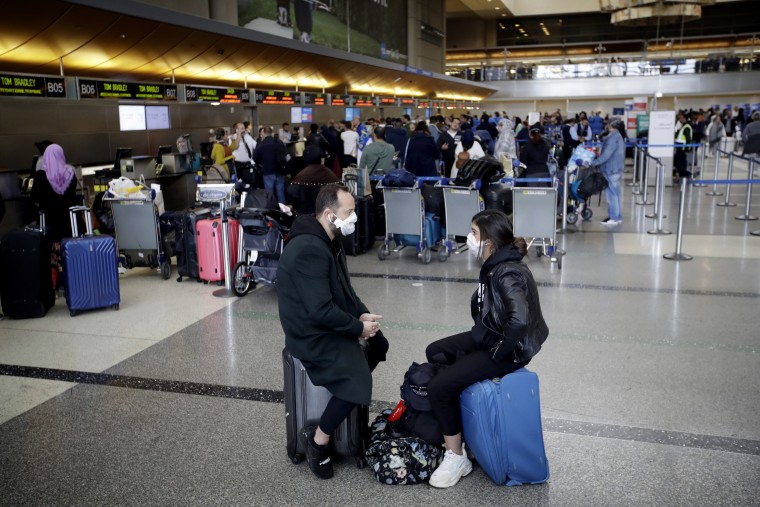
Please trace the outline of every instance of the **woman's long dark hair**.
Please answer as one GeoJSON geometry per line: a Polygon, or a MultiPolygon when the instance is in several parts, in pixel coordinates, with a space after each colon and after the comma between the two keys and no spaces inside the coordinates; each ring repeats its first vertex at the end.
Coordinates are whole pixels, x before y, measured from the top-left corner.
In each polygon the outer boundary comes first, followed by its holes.
{"type": "Polygon", "coordinates": [[[524,257],[527,253],[527,243],[523,237],[515,237],[513,233],[512,224],[506,214],[499,210],[491,209],[482,211],[473,216],[472,221],[479,228],[481,241],[490,240],[493,252],[497,251],[506,246],[513,246],[524,257]]]}

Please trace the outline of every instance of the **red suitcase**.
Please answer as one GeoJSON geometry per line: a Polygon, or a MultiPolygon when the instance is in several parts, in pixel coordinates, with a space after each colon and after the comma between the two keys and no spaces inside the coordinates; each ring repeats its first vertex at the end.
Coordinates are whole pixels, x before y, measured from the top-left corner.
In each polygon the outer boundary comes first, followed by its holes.
{"type": "MultiPolygon", "coordinates": [[[[224,280],[222,225],[221,218],[198,220],[196,225],[199,271],[199,279],[209,282],[218,282],[224,280]]],[[[239,222],[233,218],[228,218],[230,253],[230,270],[236,265],[237,261],[239,234],[239,222]]]]}

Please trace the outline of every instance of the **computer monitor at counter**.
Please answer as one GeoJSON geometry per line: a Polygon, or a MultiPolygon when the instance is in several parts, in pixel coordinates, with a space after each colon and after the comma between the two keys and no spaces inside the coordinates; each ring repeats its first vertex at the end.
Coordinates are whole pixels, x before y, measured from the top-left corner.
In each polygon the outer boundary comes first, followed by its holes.
{"type": "Polygon", "coordinates": [[[163,145],[159,146],[158,151],[156,158],[156,163],[158,164],[162,164],[163,162],[163,156],[164,154],[168,154],[172,152],[173,146],[171,145],[163,145]]]}

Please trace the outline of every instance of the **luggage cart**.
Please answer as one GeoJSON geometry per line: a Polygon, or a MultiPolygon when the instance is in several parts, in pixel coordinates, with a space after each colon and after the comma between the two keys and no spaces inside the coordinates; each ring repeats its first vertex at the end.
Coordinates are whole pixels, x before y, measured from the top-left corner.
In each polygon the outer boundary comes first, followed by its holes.
{"type": "Polygon", "coordinates": [[[538,257],[545,256],[549,257],[551,261],[557,263],[560,270],[562,266],[562,252],[558,251],[556,239],[557,199],[557,185],[556,179],[551,187],[513,187],[513,221],[514,235],[524,237],[529,240],[528,247],[536,246],[536,253],[538,257]]]}
{"type": "Polygon", "coordinates": [[[393,238],[396,247],[391,251],[399,252],[408,246],[398,243],[394,238],[394,234],[412,235],[419,236],[419,240],[415,246],[417,255],[424,264],[430,263],[432,259],[432,252],[427,246],[425,234],[425,212],[424,203],[419,180],[411,187],[383,187],[381,181],[376,188],[382,189],[384,198],[386,230],[384,241],[377,251],[378,258],[383,262],[391,253],[390,243],[393,238]]]}
{"type": "Polygon", "coordinates": [[[446,224],[446,232],[442,247],[438,253],[440,262],[446,261],[453,251],[460,252],[466,245],[462,246],[456,243],[455,236],[466,236],[470,233],[472,216],[485,209],[484,201],[479,191],[481,184],[480,180],[476,180],[469,187],[444,185],[442,181],[435,185],[443,188],[446,224]]]}
{"type": "Polygon", "coordinates": [[[118,254],[125,259],[126,268],[141,267],[160,268],[161,279],[167,280],[171,275],[171,259],[164,253],[157,209],[154,203],[154,199],[156,194],[154,190],[145,190],[132,194],[128,197],[115,196],[108,191],[103,199],[110,202],[113,216],[118,254]]]}

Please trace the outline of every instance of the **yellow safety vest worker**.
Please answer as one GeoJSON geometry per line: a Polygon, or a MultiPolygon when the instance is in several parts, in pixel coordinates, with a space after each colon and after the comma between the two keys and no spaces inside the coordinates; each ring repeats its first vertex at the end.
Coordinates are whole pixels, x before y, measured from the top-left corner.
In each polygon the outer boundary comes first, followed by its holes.
{"type": "MultiPolygon", "coordinates": [[[[691,125],[687,122],[680,128],[675,140],[677,144],[681,144],[683,145],[691,143],[692,137],[692,129],[691,125]],[[689,129],[689,134],[687,139],[686,130],[689,129]]],[[[689,148],[682,148],[688,152],[689,148]]]]}

